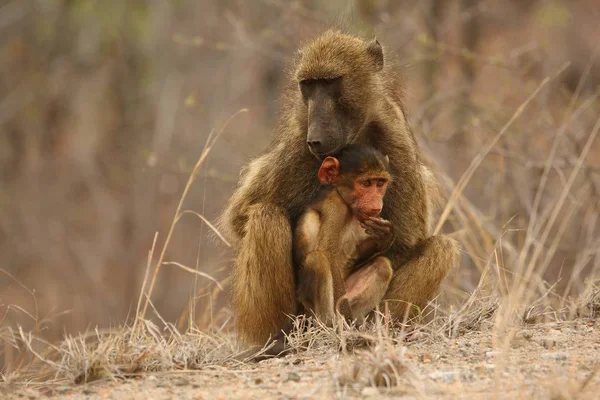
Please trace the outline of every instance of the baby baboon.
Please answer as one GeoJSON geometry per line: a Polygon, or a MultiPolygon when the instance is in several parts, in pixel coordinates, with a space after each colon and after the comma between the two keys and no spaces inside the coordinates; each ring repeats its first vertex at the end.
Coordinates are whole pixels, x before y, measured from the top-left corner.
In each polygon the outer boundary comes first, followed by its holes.
{"type": "Polygon", "coordinates": [[[337,311],[348,320],[357,319],[361,322],[365,315],[377,306],[386,292],[393,273],[390,262],[386,257],[380,255],[388,250],[393,240],[393,228],[388,221],[378,217],[383,207],[383,198],[391,179],[389,171],[389,159],[370,146],[352,144],[345,147],[334,157],[326,157],[318,172],[318,178],[325,186],[299,219],[295,232],[294,251],[298,273],[298,293],[300,302],[306,311],[311,311],[318,318],[327,324],[331,323],[337,311]]]}
{"type": "Polygon", "coordinates": [[[365,143],[390,156],[390,170],[394,180],[389,185],[381,216],[389,221],[394,230],[394,241],[385,255],[390,261],[394,274],[384,298],[393,317],[402,318],[411,304],[422,307],[436,295],[445,276],[458,261],[458,247],[454,240],[444,236],[430,236],[431,217],[437,194],[437,184],[429,170],[423,165],[419,148],[408,126],[402,102],[400,81],[389,62],[384,62],[383,50],[377,39],[369,42],[338,32],[328,31],[303,47],[284,99],[285,103],[274,141],[262,155],[252,161],[241,175],[240,182],[221,216],[220,227],[231,239],[236,251],[232,280],[232,307],[239,338],[243,343],[261,345],[291,326],[287,315],[296,315],[298,308],[292,246],[292,233],[299,217],[322,186],[315,175],[323,158],[351,143],[365,143]]]}

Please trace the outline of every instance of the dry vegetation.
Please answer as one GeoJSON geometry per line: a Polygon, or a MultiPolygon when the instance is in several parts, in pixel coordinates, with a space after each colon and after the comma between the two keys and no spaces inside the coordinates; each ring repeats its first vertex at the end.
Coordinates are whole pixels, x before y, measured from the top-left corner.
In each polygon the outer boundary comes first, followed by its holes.
{"type": "Polygon", "coordinates": [[[0,248],[0,352],[3,396],[35,398],[40,395],[124,398],[222,396],[226,398],[403,396],[447,398],[480,397],[593,398],[600,387],[600,334],[595,324],[600,312],[600,139],[600,46],[600,9],[595,1],[498,1],[492,0],[331,2],[261,0],[252,5],[239,1],[138,1],[126,2],[13,0],[0,3],[0,248]],[[298,319],[290,340],[296,351],[284,358],[253,362],[236,346],[227,301],[229,249],[211,224],[234,185],[239,168],[268,143],[286,60],[304,39],[341,20],[348,30],[370,36],[374,31],[390,52],[404,59],[408,110],[417,136],[446,190],[447,200],[435,231],[455,232],[463,247],[461,267],[448,279],[444,292],[411,324],[389,321],[381,309],[371,325],[358,329],[340,323],[329,329],[310,319],[298,319]]]}

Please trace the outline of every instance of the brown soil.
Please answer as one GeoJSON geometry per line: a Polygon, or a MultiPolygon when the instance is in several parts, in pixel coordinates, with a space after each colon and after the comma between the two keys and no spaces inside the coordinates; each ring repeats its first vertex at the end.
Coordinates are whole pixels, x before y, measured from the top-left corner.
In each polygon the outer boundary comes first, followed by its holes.
{"type": "Polygon", "coordinates": [[[7,399],[49,397],[55,398],[124,399],[220,399],[370,398],[487,398],[491,396],[500,398],[581,399],[599,398],[600,382],[600,332],[594,322],[578,321],[569,323],[555,323],[533,326],[518,330],[508,346],[502,346],[503,337],[494,337],[492,332],[470,332],[456,339],[422,338],[407,343],[402,359],[403,369],[399,383],[391,388],[370,386],[366,380],[351,372],[360,358],[356,355],[344,355],[331,349],[301,353],[232,367],[214,368],[198,371],[180,371],[169,373],[147,374],[124,381],[100,381],[82,385],[15,388],[4,394],[7,399]]]}

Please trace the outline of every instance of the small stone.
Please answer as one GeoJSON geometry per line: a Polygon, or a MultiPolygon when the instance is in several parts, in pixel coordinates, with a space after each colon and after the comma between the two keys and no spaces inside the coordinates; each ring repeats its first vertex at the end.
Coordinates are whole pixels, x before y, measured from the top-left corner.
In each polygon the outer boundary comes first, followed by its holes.
{"type": "Polygon", "coordinates": [[[534,335],[533,331],[529,330],[524,330],[522,331],[521,332],[521,336],[525,339],[530,340],[533,336],[534,335]]]}
{"type": "Polygon", "coordinates": [[[294,372],[290,372],[285,380],[286,382],[288,381],[299,382],[301,378],[300,375],[294,372]]]}
{"type": "Polygon", "coordinates": [[[29,399],[37,399],[41,396],[35,391],[30,389],[23,389],[16,392],[20,397],[26,397],[29,399]]]}
{"type": "Polygon", "coordinates": [[[187,386],[190,384],[189,380],[188,380],[184,378],[180,378],[173,381],[173,384],[176,386],[187,386]]]}
{"type": "Polygon", "coordinates": [[[263,383],[264,382],[263,379],[260,378],[256,378],[254,382],[257,385],[259,385],[263,383]]]}
{"type": "Polygon", "coordinates": [[[458,373],[455,371],[438,371],[429,374],[429,378],[433,380],[441,380],[449,382],[453,381],[458,377],[458,373]]]}
{"type": "Polygon", "coordinates": [[[566,360],[568,357],[566,353],[560,352],[551,352],[547,353],[543,353],[541,354],[541,358],[546,359],[563,360],[566,360]]]}
{"type": "Polygon", "coordinates": [[[483,363],[485,364],[480,364],[475,367],[475,370],[480,373],[485,373],[489,371],[494,371],[496,367],[495,364],[487,363],[483,363]]]}
{"type": "Polygon", "coordinates": [[[430,363],[432,359],[430,354],[426,353],[425,353],[421,355],[420,358],[423,363],[430,363]]]}
{"type": "Polygon", "coordinates": [[[69,392],[72,388],[69,386],[59,386],[55,389],[57,393],[64,393],[69,392]]]}
{"type": "Polygon", "coordinates": [[[297,365],[301,363],[303,361],[298,358],[297,358],[295,359],[290,363],[293,365],[297,365]]]}
{"type": "Polygon", "coordinates": [[[556,341],[552,338],[542,338],[540,341],[542,346],[547,349],[550,350],[554,348],[556,344],[556,341]]]}
{"type": "Polygon", "coordinates": [[[157,377],[153,375],[149,375],[147,378],[147,380],[152,381],[156,381],[157,379],[157,377]]]}
{"type": "Polygon", "coordinates": [[[372,397],[379,396],[379,392],[377,388],[373,387],[366,387],[361,391],[361,395],[364,397],[372,397]]]}
{"type": "Polygon", "coordinates": [[[563,343],[567,340],[566,339],[562,337],[556,336],[547,336],[540,338],[540,339],[539,343],[545,348],[550,350],[557,346],[558,344],[563,343]]]}
{"type": "Polygon", "coordinates": [[[485,354],[486,358],[494,358],[502,354],[501,352],[497,351],[487,351],[485,354]]]}
{"type": "Polygon", "coordinates": [[[89,388],[86,388],[82,390],[82,393],[86,395],[92,395],[97,393],[97,391],[93,389],[89,388]]]}
{"type": "Polygon", "coordinates": [[[407,335],[406,340],[408,342],[412,342],[417,341],[424,338],[425,336],[426,335],[422,332],[420,331],[416,331],[407,335]]]}

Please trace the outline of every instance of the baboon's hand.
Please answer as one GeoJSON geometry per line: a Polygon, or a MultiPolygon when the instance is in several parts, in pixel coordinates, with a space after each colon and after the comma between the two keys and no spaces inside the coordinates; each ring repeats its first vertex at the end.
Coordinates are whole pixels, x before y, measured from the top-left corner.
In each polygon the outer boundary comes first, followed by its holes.
{"type": "Polygon", "coordinates": [[[352,320],[352,313],[350,305],[349,300],[344,296],[337,301],[336,307],[336,311],[341,314],[349,324],[352,320]]]}
{"type": "Polygon", "coordinates": [[[375,242],[379,252],[384,252],[390,248],[394,239],[394,232],[392,224],[389,221],[382,218],[374,217],[368,217],[360,224],[365,228],[365,232],[372,237],[375,242]]]}

